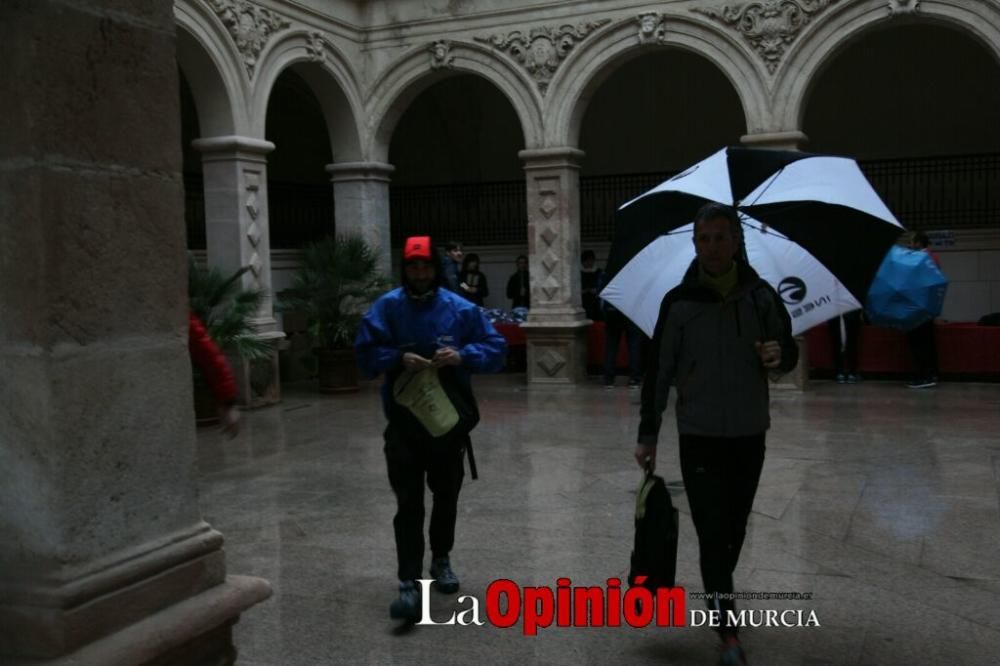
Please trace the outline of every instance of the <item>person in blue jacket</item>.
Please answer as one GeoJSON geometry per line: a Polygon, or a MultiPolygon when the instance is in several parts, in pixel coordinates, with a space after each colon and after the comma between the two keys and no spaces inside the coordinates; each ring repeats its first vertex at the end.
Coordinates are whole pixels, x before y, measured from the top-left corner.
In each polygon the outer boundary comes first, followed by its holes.
{"type": "Polygon", "coordinates": [[[433,494],[429,534],[432,559],[430,574],[438,591],[448,594],[458,591],[459,581],[452,570],[449,555],[454,543],[458,498],[464,476],[464,458],[468,450],[475,479],[469,432],[478,421],[478,411],[471,388],[470,373],[501,371],[506,355],[506,342],[472,303],[444,287],[444,273],[428,236],[407,238],[402,261],[402,285],[377,299],[363,319],[356,338],[356,350],[361,369],[370,377],[385,374],[381,397],[388,423],[384,435],[389,481],[398,501],[394,522],[400,596],[390,606],[390,617],[416,623],[421,611],[420,591],[416,581],[422,577],[424,549],[424,481],[433,494]]]}

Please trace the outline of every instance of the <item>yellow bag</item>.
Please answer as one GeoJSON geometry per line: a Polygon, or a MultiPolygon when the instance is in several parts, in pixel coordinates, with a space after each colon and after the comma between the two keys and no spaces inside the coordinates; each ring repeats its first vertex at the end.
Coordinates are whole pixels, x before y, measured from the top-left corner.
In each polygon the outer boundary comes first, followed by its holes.
{"type": "Polygon", "coordinates": [[[459,415],[440,382],[437,368],[433,367],[415,371],[406,369],[396,380],[393,385],[393,395],[396,403],[408,409],[419,421],[432,437],[440,437],[451,431],[458,423],[460,419],[459,415]]]}

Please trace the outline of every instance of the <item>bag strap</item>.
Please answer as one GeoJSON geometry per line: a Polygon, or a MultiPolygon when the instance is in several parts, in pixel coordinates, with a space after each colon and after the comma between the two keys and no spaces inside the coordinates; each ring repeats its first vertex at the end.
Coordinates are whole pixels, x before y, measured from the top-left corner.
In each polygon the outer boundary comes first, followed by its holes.
{"type": "Polygon", "coordinates": [[[478,479],[478,475],[473,448],[472,446],[471,436],[466,443],[466,450],[469,463],[471,477],[474,481],[478,479]]]}

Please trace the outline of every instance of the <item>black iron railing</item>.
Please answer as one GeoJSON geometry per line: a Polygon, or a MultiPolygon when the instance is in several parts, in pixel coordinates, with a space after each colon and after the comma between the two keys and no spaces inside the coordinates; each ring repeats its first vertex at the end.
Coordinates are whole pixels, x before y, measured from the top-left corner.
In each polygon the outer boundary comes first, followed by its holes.
{"type": "Polygon", "coordinates": [[[1000,226],[1000,153],[970,155],[874,160],[861,162],[860,166],[876,190],[903,225],[909,229],[941,230],[976,228],[1000,226]]]}
{"type": "MultiPolygon", "coordinates": [[[[268,198],[270,243],[271,249],[299,249],[307,242],[335,232],[332,184],[315,185],[277,182],[271,181],[268,185],[268,198]]],[[[185,215],[188,249],[206,249],[204,188],[202,174],[184,174],[185,194],[185,215]]]]}
{"type": "MultiPolygon", "coordinates": [[[[908,229],[949,230],[1000,226],[1000,153],[861,161],[861,168],[890,209],[908,229]]],[[[393,246],[400,246],[407,235],[428,234],[443,241],[451,237],[468,245],[527,244],[525,185],[524,181],[426,186],[390,187],[393,246]]],[[[271,248],[298,248],[307,241],[334,232],[332,186],[268,182],[271,248]]],[[[671,172],[600,176],[580,178],[581,234],[583,243],[606,242],[612,239],[614,212],[620,205],[671,176],[671,172]]],[[[188,243],[193,250],[205,248],[204,203],[201,175],[185,176],[188,243]]]]}
{"type": "Polygon", "coordinates": [[[429,235],[444,242],[451,238],[468,245],[511,244],[523,245],[527,243],[526,188],[524,181],[476,183],[434,186],[391,187],[390,194],[392,244],[400,247],[406,237],[412,235],[429,235]]]}

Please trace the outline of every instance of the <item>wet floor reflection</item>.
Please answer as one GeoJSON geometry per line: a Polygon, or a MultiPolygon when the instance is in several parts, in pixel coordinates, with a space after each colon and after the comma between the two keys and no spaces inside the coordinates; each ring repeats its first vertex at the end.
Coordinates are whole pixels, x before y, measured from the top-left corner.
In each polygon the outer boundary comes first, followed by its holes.
{"type": "MultiPolygon", "coordinates": [[[[763,664],[993,664],[1000,635],[1000,513],[998,498],[1000,385],[943,384],[933,391],[906,391],[900,384],[871,382],[855,386],[819,382],[806,393],[775,392],[765,468],[736,581],[738,590],[811,592],[809,601],[747,601],[744,608],[815,610],[822,627],[747,629],[743,636],[751,660],[763,664]]],[[[385,474],[381,435],[383,420],[373,385],[354,395],[331,397],[293,386],[280,406],[247,414],[242,435],[229,442],[208,429],[199,432],[200,497],[205,517],[225,535],[229,572],[266,577],[275,587],[275,597],[244,615],[236,629],[241,664],[277,666],[352,663],[630,663],[706,664],[716,660],[715,638],[707,629],[547,628],[528,638],[515,628],[440,626],[395,635],[387,611],[395,589],[391,520],[394,503],[385,474]]],[[[596,386],[544,390],[523,387],[516,374],[480,379],[478,389],[483,420],[474,437],[481,479],[463,487],[453,563],[466,593],[483,600],[487,586],[496,578],[510,578],[522,585],[550,585],[563,575],[583,586],[627,575],[635,491],[639,478],[630,454],[637,424],[637,392],[596,386]]],[[[698,589],[697,545],[676,467],[676,439],[665,437],[658,460],[682,513],[678,583],[698,589]]],[[[430,603],[435,619],[468,605],[434,593],[430,603]]]]}

